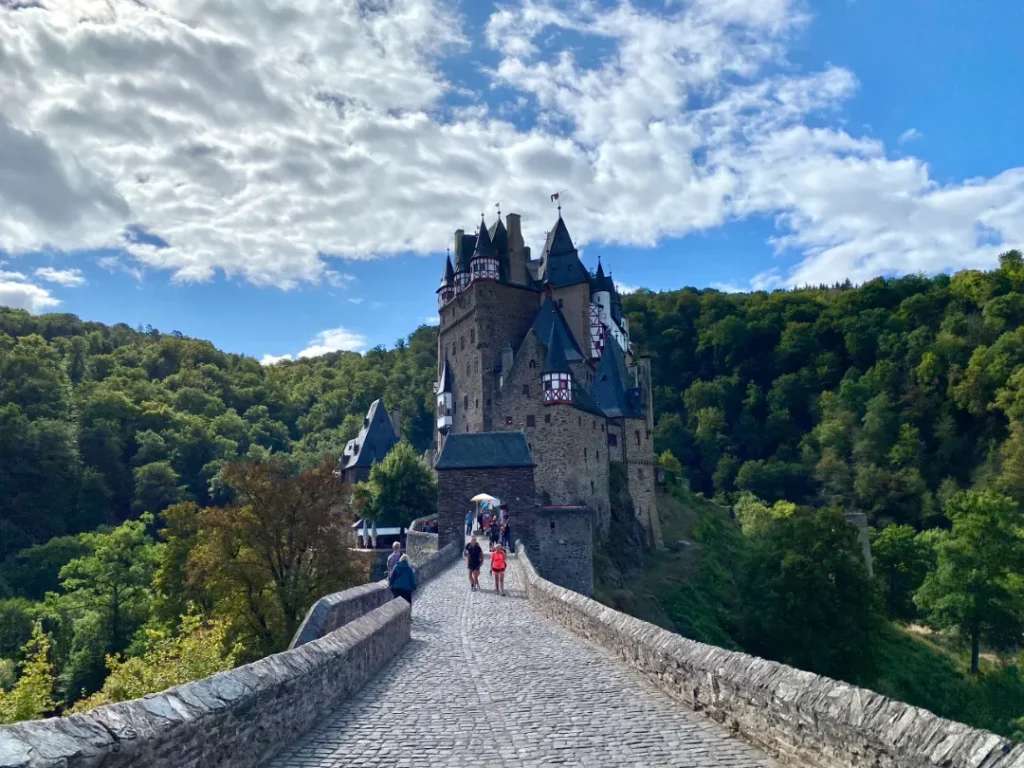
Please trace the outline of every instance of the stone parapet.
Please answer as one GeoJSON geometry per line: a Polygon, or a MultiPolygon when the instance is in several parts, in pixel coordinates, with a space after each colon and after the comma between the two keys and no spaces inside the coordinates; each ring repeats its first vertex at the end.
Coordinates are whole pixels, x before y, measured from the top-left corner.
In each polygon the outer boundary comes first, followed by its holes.
{"type": "Polygon", "coordinates": [[[763,659],[693,641],[607,607],[580,594],[548,582],[537,574],[524,547],[520,545],[518,563],[523,568],[529,601],[540,611],[584,638],[607,649],[675,699],[732,729],[738,734],[778,755],[785,765],[815,768],[1024,768],[1024,748],[994,734],[939,717],[930,712],[862,688],[763,659]]]}
{"type": "Polygon", "coordinates": [[[405,553],[409,555],[410,561],[416,564],[421,563],[438,552],[438,534],[409,530],[406,535],[405,553]]]}
{"type": "Polygon", "coordinates": [[[100,707],[87,713],[0,727],[0,767],[9,768],[251,768],[269,759],[283,744],[287,744],[314,725],[328,711],[355,693],[406,644],[410,637],[410,606],[403,600],[391,600],[346,625],[304,645],[219,674],[138,699],[100,707]]]}

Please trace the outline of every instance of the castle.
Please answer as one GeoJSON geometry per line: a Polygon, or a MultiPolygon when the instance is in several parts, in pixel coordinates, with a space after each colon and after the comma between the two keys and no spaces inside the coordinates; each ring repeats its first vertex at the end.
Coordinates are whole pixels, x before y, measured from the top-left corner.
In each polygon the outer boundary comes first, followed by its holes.
{"type": "Polygon", "coordinates": [[[571,526],[576,536],[603,538],[608,534],[611,506],[609,478],[618,464],[637,518],[653,547],[662,544],[655,501],[655,464],[652,439],[653,414],[649,360],[635,356],[617,288],[600,263],[593,274],[584,267],[560,212],[538,259],[533,259],[522,238],[519,214],[510,213],[487,227],[483,219],[476,234],[457,229],[437,293],[439,314],[436,453],[442,517],[449,515],[452,529],[465,513],[464,497],[472,488],[509,500],[516,518],[515,501],[533,510],[529,518],[533,532],[540,518],[559,542],[569,519],[589,518],[589,523],[571,526]],[[528,487],[500,488],[517,470],[528,487]],[[525,479],[528,465],[533,478],[525,479]]]}

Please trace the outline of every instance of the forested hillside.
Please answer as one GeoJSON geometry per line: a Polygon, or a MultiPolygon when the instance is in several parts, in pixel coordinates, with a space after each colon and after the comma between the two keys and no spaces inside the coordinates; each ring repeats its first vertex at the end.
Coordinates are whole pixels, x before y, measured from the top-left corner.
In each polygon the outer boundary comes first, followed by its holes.
{"type": "MultiPolygon", "coordinates": [[[[635,344],[652,358],[657,415],[656,444],[667,479],[662,511],[669,552],[631,558],[618,541],[600,554],[601,598],[694,637],[735,647],[864,684],[953,717],[1011,734],[1024,732],[1024,684],[1017,664],[1024,613],[1024,260],[1010,251],[995,270],[766,293],[733,294],[689,289],[624,298],[635,344]],[[875,576],[868,577],[848,512],[864,512],[872,528],[875,576]]],[[[78,707],[143,693],[279,649],[314,596],[359,578],[335,535],[339,517],[328,512],[331,465],[376,396],[402,409],[403,446],[345,511],[362,513],[388,490],[384,475],[416,476],[414,506],[422,506],[432,482],[414,453],[430,444],[437,331],[422,326],[392,349],[336,354],[268,367],[182,336],[0,309],[0,721],[52,712],[94,694],[78,707]],[[282,546],[291,552],[285,571],[259,554],[282,546]]]]}
{"type": "Polygon", "coordinates": [[[374,349],[364,355],[342,352],[265,368],[252,358],[222,353],[210,343],[177,335],[83,322],[71,315],[33,315],[0,307],[0,509],[0,558],[58,535],[119,523],[147,510],[157,512],[177,501],[192,500],[202,505],[219,502],[217,474],[228,461],[278,452],[292,453],[307,467],[329,452],[339,456],[345,441],[356,434],[370,401],[383,395],[389,408],[402,407],[403,433],[416,448],[426,448],[432,436],[430,388],[435,376],[436,330],[424,326],[389,350],[374,349]]]}
{"type": "Polygon", "coordinates": [[[690,290],[633,294],[625,302],[635,342],[653,358],[657,412],[656,443],[669,484],[661,508],[671,551],[650,557],[644,570],[611,573],[602,585],[602,599],[699,639],[724,644],[860,683],[943,714],[1018,737],[1024,733],[1024,684],[1018,664],[1024,620],[1024,269],[1020,253],[1008,252],[994,271],[875,280],[858,287],[846,285],[770,293],[733,294],[690,290]],[[869,581],[854,530],[843,518],[849,512],[863,512],[870,524],[875,576],[869,581]]]}

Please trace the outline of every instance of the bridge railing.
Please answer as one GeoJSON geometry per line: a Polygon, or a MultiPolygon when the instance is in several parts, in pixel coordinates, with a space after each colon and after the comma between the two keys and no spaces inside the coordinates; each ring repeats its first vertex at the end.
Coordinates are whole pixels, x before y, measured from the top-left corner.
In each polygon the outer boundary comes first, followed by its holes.
{"type": "Polygon", "coordinates": [[[530,562],[528,552],[519,541],[519,562],[523,568],[529,601],[543,613],[583,637],[607,649],[675,699],[717,721],[782,758],[784,764],[820,768],[1024,768],[1024,745],[1016,745],[998,735],[936,716],[930,712],[859,687],[774,662],[693,641],[617,611],[541,578],[530,562]]]}
{"type": "MultiPolygon", "coordinates": [[[[372,583],[324,597],[311,608],[290,649],[252,663],[138,699],[99,707],[87,713],[0,726],[0,767],[9,768],[252,768],[269,760],[281,746],[290,743],[320,720],[326,712],[347,700],[396,655],[410,639],[410,606],[402,599],[393,600],[385,582],[372,583]]],[[[461,548],[453,544],[417,565],[421,585],[460,556],[461,548]]]]}

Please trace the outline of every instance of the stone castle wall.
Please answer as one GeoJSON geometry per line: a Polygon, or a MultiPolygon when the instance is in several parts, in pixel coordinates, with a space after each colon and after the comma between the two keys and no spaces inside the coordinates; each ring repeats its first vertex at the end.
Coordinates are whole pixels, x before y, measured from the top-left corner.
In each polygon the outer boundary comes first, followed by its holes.
{"type": "Polygon", "coordinates": [[[587,506],[594,510],[596,532],[602,538],[607,532],[610,518],[606,418],[563,404],[546,406],[543,401],[541,374],[543,359],[538,343],[531,335],[522,344],[511,372],[504,381],[496,407],[495,430],[512,430],[524,432],[536,467],[534,473],[537,498],[539,504],[587,506]]]}
{"type": "Polygon", "coordinates": [[[443,547],[451,542],[458,542],[460,547],[465,535],[465,514],[476,506],[470,499],[478,493],[484,492],[499,498],[507,504],[514,525],[535,506],[536,501],[532,467],[515,467],[511,468],[465,469],[438,469],[438,544],[443,547]]]}
{"type": "Polygon", "coordinates": [[[499,367],[502,348],[506,340],[516,340],[525,335],[539,306],[538,292],[523,287],[486,281],[475,283],[440,310],[439,362],[447,358],[453,377],[453,433],[488,431],[492,429],[492,407],[496,386],[495,370],[499,367]]]}
{"type": "Polygon", "coordinates": [[[652,434],[645,419],[625,419],[620,444],[627,469],[627,481],[636,516],[647,533],[651,545],[660,548],[663,544],[656,504],[656,465],[654,455],[652,434]]]}
{"type": "Polygon", "coordinates": [[[869,690],[770,661],[696,642],[619,612],[539,577],[531,562],[535,552],[528,546],[518,554],[518,563],[524,570],[529,601],[545,614],[591,642],[601,645],[678,701],[719,722],[780,757],[782,764],[812,768],[1024,768],[1024,747],[994,734],[938,717],[931,712],[899,702],[869,690]]]}
{"type": "Polygon", "coordinates": [[[593,592],[593,511],[582,507],[541,507],[534,511],[525,525],[521,526],[515,532],[528,549],[533,562],[544,578],[560,586],[590,597],[593,592]]]}

